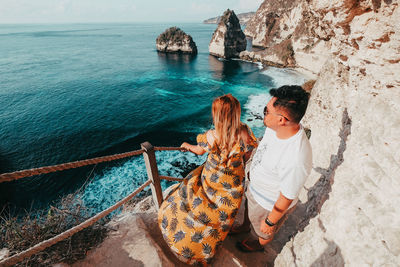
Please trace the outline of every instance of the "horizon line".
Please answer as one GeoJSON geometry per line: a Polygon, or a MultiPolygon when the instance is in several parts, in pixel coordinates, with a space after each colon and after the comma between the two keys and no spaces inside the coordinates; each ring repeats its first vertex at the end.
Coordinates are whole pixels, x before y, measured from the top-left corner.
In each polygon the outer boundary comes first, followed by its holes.
{"type": "Polygon", "coordinates": [[[0,25],[21,25],[34,24],[38,25],[49,24],[97,24],[101,23],[116,24],[122,24],[139,23],[143,23],[141,24],[148,23],[194,23],[207,24],[211,24],[209,23],[204,23],[205,20],[201,21],[119,21],[121,22],[115,21],[101,21],[81,22],[0,22],[0,25]]]}

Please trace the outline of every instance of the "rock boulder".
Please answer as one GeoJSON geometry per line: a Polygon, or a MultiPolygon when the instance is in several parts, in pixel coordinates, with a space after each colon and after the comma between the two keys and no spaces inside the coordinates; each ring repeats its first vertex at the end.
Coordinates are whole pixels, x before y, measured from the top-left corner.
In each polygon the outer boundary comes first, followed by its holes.
{"type": "Polygon", "coordinates": [[[171,27],[159,35],[156,40],[156,47],[157,51],[163,52],[174,53],[197,54],[197,47],[191,36],[187,34],[178,27],[171,27]]]}
{"type": "Polygon", "coordinates": [[[224,13],[213,35],[209,45],[209,51],[211,55],[228,59],[238,57],[240,52],[246,49],[247,41],[245,36],[242,30],[238,19],[233,10],[228,9],[224,13]]]}

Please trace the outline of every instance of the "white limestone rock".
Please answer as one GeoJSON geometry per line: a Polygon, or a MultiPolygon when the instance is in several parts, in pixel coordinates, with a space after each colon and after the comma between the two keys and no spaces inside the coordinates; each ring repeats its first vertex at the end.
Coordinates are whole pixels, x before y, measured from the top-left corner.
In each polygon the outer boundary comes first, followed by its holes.
{"type": "MultiPolygon", "coordinates": [[[[400,261],[400,143],[400,31],[400,14],[399,1],[338,1],[297,0],[290,8],[284,6],[284,1],[266,1],[260,6],[271,10],[258,10],[255,16],[259,18],[259,23],[250,21],[245,32],[250,35],[267,50],[287,39],[291,40],[296,67],[304,68],[318,74],[318,78],[312,90],[310,102],[303,124],[312,131],[310,140],[313,148],[313,170],[300,197],[305,206],[304,218],[292,240],[285,245],[275,260],[275,266],[396,266],[400,261]],[[302,11],[302,19],[297,17],[292,10],[302,11]],[[268,13],[273,26],[265,24],[268,13]],[[271,13],[276,15],[273,21],[271,13]]],[[[259,54],[263,60],[266,52],[252,52],[247,55],[255,59],[259,54]]]]}
{"type": "Polygon", "coordinates": [[[9,257],[10,252],[8,248],[4,248],[0,250],[0,260],[2,260],[8,257],[9,257]]]}
{"type": "Polygon", "coordinates": [[[247,41],[245,36],[241,29],[238,19],[233,10],[228,9],[224,13],[219,23],[217,28],[213,34],[212,38],[209,45],[209,53],[215,56],[228,59],[231,58],[235,58],[239,57],[240,52],[246,49],[247,41]]]}

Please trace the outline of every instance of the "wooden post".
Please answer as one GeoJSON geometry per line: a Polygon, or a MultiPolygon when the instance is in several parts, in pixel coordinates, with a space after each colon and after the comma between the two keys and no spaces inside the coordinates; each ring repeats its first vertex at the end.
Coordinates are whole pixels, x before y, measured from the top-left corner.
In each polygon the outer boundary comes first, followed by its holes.
{"type": "Polygon", "coordinates": [[[159,174],[157,165],[155,155],[154,147],[148,142],[141,143],[141,147],[144,151],[143,155],[145,162],[147,173],[148,176],[152,183],[150,185],[152,192],[153,200],[157,209],[158,210],[161,205],[163,201],[163,197],[159,174]]]}

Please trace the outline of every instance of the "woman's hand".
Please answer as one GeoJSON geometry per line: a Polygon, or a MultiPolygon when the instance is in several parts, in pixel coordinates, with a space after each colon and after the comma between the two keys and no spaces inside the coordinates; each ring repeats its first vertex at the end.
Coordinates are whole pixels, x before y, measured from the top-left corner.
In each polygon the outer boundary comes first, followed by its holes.
{"type": "Polygon", "coordinates": [[[190,147],[191,145],[186,142],[183,142],[180,147],[186,149],[183,151],[189,151],[190,153],[190,147]]]}
{"type": "Polygon", "coordinates": [[[184,142],[183,144],[182,142],[181,148],[184,148],[186,152],[187,151],[188,151],[198,155],[203,155],[206,151],[198,145],[192,145],[186,142],[184,142]]]}

